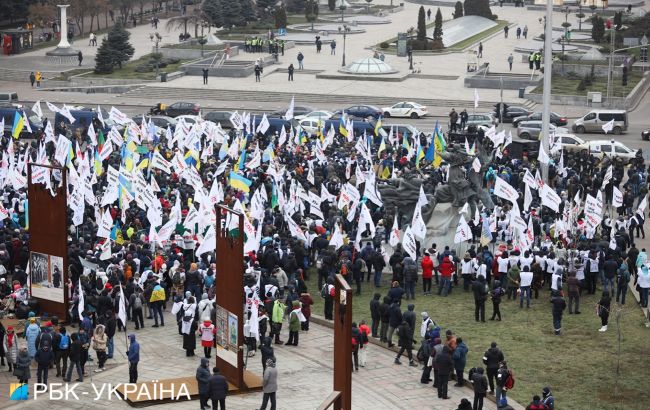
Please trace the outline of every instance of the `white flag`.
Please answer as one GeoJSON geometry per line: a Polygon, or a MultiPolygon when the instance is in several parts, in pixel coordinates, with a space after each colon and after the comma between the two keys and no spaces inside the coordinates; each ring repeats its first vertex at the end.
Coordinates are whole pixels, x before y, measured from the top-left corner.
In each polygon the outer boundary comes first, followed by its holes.
{"type": "Polygon", "coordinates": [[[639,205],[637,209],[637,213],[643,214],[647,206],[647,196],[644,196],[643,200],[639,203],[639,205]]]}
{"type": "Polygon", "coordinates": [[[474,93],[474,108],[478,108],[480,98],[479,100],[479,97],[478,90],[475,88],[474,93]]]}
{"type": "Polygon", "coordinates": [[[551,188],[545,184],[541,190],[540,194],[542,201],[542,205],[546,206],[552,209],[556,212],[559,212],[559,207],[561,199],[557,193],[551,188]]]}
{"type": "Polygon", "coordinates": [[[417,260],[417,246],[416,242],[415,237],[410,228],[411,227],[407,227],[406,232],[405,230],[402,243],[402,247],[409,255],[413,260],[417,260]]]}
{"type": "Polygon", "coordinates": [[[42,113],[41,104],[40,100],[35,102],[32,108],[32,111],[40,118],[38,119],[42,118],[43,114],[42,113]]]}
{"type": "Polygon", "coordinates": [[[216,234],[215,230],[214,225],[210,225],[206,234],[202,242],[199,247],[195,252],[196,256],[200,256],[205,253],[214,251],[216,247],[216,234]]]}
{"type": "Polygon", "coordinates": [[[103,113],[101,108],[99,104],[97,107],[97,113],[98,119],[102,124],[103,127],[106,127],[104,118],[103,117],[103,113]]]}
{"type": "Polygon", "coordinates": [[[89,124],[87,134],[88,135],[90,139],[93,146],[97,146],[96,132],[92,123],[89,124]]]}
{"type": "Polygon", "coordinates": [[[477,156],[473,161],[472,164],[472,168],[476,173],[480,172],[481,166],[480,160],[477,156]]]}
{"type": "Polygon", "coordinates": [[[257,128],[256,132],[258,133],[265,134],[268,129],[269,129],[270,125],[266,115],[266,113],[265,112],[257,128]]]}
{"type": "Polygon", "coordinates": [[[81,285],[81,281],[79,279],[78,286],[78,313],[80,320],[82,317],[82,315],[85,309],[85,302],[83,290],[81,285]]]}
{"type": "Polygon", "coordinates": [[[548,165],[550,163],[550,159],[548,155],[545,151],[542,144],[539,145],[538,161],[542,164],[548,165]]]}
{"type": "Polygon", "coordinates": [[[400,231],[398,225],[398,220],[397,215],[395,215],[394,220],[389,239],[389,244],[393,247],[394,247],[399,243],[400,239],[400,231]]]}
{"type": "Polygon", "coordinates": [[[471,230],[463,215],[461,215],[458,226],[455,233],[454,242],[459,243],[469,240],[472,238],[471,230]]]}
{"type": "Polygon", "coordinates": [[[601,189],[604,189],[611,179],[612,179],[613,175],[613,167],[614,166],[610,165],[607,170],[603,178],[601,189]]]}
{"type": "Polygon", "coordinates": [[[525,186],[524,207],[524,211],[528,211],[532,202],[533,199],[531,189],[530,191],[530,186],[526,184],[525,186]]]}
{"type": "Polygon", "coordinates": [[[294,107],[295,99],[293,96],[292,99],[288,109],[287,110],[284,116],[285,120],[288,120],[286,121],[293,119],[294,115],[294,107]]]}
{"type": "Polygon", "coordinates": [[[98,226],[97,236],[103,238],[109,238],[111,230],[113,226],[113,219],[108,209],[103,213],[99,228],[98,226]]]}
{"type": "Polygon", "coordinates": [[[614,129],[614,119],[613,119],[608,122],[602,125],[602,129],[606,134],[614,129]]]}
{"type": "Polygon", "coordinates": [[[612,206],[616,208],[621,207],[623,204],[623,195],[621,191],[617,188],[614,185],[612,194],[612,206]]]}
{"type": "Polygon", "coordinates": [[[615,236],[613,230],[610,234],[610,238],[609,247],[610,249],[615,250],[617,249],[617,244],[615,238],[615,236]]]}
{"type": "Polygon", "coordinates": [[[124,290],[120,283],[120,291],[119,302],[118,317],[122,323],[122,327],[123,325],[126,333],[127,314],[126,313],[126,298],[124,292],[124,290]]]}
{"type": "Polygon", "coordinates": [[[99,259],[103,261],[106,260],[110,259],[112,255],[111,250],[111,243],[110,239],[107,239],[101,246],[101,253],[99,259]]]}
{"type": "Polygon", "coordinates": [[[343,238],[339,224],[336,224],[336,226],[334,232],[331,237],[329,242],[329,246],[334,246],[334,249],[337,250],[344,244],[343,238]]]}
{"type": "Polygon", "coordinates": [[[119,124],[122,125],[126,124],[131,121],[128,116],[113,106],[112,106],[110,111],[109,112],[109,119],[110,119],[119,124]]]}
{"type": "Polygon", "coordinates": [[[494,194],[497,196],[507,200],[513,203],[516,202],[519,196],[515,188],[498,176],[495,177],[496,181],[494,187],[494,194]]]}

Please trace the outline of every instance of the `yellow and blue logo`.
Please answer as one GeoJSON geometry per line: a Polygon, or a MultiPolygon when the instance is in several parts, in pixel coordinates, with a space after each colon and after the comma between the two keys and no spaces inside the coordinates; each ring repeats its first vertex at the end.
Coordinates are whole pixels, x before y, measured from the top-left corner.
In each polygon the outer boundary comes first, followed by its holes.
{"type": "Polygon", "coordinates": [[[10,383],[10,389],[9,393],[10,397],[10,400],[28,400],[29,390],[27,383],[10,383]]]}

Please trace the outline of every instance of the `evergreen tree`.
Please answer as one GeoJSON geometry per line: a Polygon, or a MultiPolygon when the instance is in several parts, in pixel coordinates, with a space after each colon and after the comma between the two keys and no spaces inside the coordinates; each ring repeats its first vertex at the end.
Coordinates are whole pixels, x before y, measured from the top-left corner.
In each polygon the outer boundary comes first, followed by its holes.
{"type": "Polygon", "coordinates": [[[336,8],[336,0],[328,0],[328,7],[330,11],[334,11],[336,8]]]}
{"type": "Polygon", "coordinates": [[[293,13],[303,13],[305,10],[307,2],[307,0],[287,0],[286,3],[287,3],[286,8],[288,12],[293,13]]]}
{"type": "Polygon", "coordinates": [[[242,15],[242,6],[240,2],[236,1],[226,1],[222,3],[222,19],[224,28],[229,28],[237,26],[241,26],[245,25],[245,21],[242,15]]]}
{"type": "Polygon", "coordinates": [[[468,16],[473,15],[481,16],[492,19],[493,17],[489,4],[489,0],[465,0],[464,5],[464,15],[468,16]]]}
{"type": "Polygon", "coordinates": [[[121,24],[117,23],[112,28],[102,42],[95,59],[96,63],[95,71],[98,73],[108,73],[112,72],[115,65],[122,69],[122,64],[130,60],[134,53],[134,49],[129,42],[130,34],[121,24]]]}
{"type": "Polygon", "coordinates": [[[456,19],[462,17],[463,17],[463,5],[460,0],[455,3],[455,10],[453,14],[454,19],[456,19]]]}
{"type": "Polygon", "coordinates": [[[202,11],[206,19],[210,26],[219,27],[223,27],[222,8],[221,0],[204,0],[201,6],[202,11]]]}
{"type": "Polygon", "coordinates": [[[417,40],[420,41],[426,41],[426,19],[425,10],[423,6],[422,5],[419,9],[418,15],[417,28],[417,40]]]}
{"type": "Polygon", "coordinates": [[[592,28],[591,35],[594,42],[598,43],[602,42],[605,35],[605,31],[604,20],[600,16],[594,15],[591,20],[592,24],[592,28]]]}
{"type": "Polygon", "coordinates": [[[284,6],[284,4],[283,4],[278,8],[276,9],[275,16],[275,27],[278,28],[286,28],[287,24],[287,17],[286,10],[284,6]]]}
{"type": "Polygon", "coordinates": [[[241,12],[244,22],[254,21],[256,18],[255,12],[253,8],[253,4],[251,0],[241,0],[241,12]]]}
{"type": "Polygon", "coordinates": [[[275,6],[276,2],[276,0],[256,0],[255,5],[258,15],[266,17],[270,16],[269,15],[266,10],[268,8],[269,10],[275,6]]]}
{"type": "Polygon", "coordinates": [[[313,30],[314,26],[313,23],[317,20],[319,11],[318,9],[319,5],[317,0],[307,0],[306,6],[305,9],[305,16],[307,20],[307,21],[311,23],[311,29],[313,30]]]}
{"type": "Polygon", "coordinates": [[[442,28],[443,20],[440,8],[438,8],[438,9],[435,16],[433,37],[435,42],[439,41],[442,46],[443,30],[442,28]]]}

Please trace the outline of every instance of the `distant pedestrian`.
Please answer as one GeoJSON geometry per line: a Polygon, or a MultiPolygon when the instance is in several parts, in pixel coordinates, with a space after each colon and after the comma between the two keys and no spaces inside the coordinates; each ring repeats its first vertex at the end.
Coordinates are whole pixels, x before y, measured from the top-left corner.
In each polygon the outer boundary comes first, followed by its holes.
{"type": "Polygon", "coordinates": [[[525,25],[522,31],[522,33],[525,40],[527,37],[528,32],[528,28],[527,25],[525,25]]]}
{"type": "Polygon", "coordinates": [[[212,403],[212,410],[219,410],[217,409],[226,410],[225,403],[226,398],[228,391],[228,384],[224,376],[220,374],[220,371],[218,367],[213,367],[213,374],[209,379],[207,395],[211,399],[212,403]]]}
{"type": "Polygon", "coordinates": [[[322,48],[322,42],[320,38],[320,36],[316,36],[315,45],[316,43],[316,49],[317,53],[320,53],[322,48]]]}
{"type": "Polygon", "coordinates": [[[540,70],[541,66],[541,52],[537,52],[536,54],[535,52],[535,68],[538,72],[540,70]]]}
{"type": "Polygon", "coordinates": [[[514,63],[514,58],[512,53],[510,53],[507,59],[509,66],[509,70],[512,71],[513,61],[514,63]]]}
{"type": "Polygon", "coordinates": [[[271,405],[270,410],[275,410],[276,408],[277,377],[277,370],[275,367],[275,362],[269,358],[266,363],[266,367],[263,373],[263,396],[262,405],[260,410],[265,410],[268,403],[270,399],[271,405]]]}
{"type": "Polygon", "coordinates": [[[521,27],[517,27],[516,32],[517,39],[520,39],[521,35],[522,32],[521,27]]]}
{"type": "Polygon", "coordinates": [[[552,308],[552,312],[554,331],[555,335],[561,335],[561,325],[562,317],[563,313],[566,308],[566,303],[560,291],[553,291],[553,295],[551,299],[552,308]]]}
{"type": "Polygon", "coordinates": [[[92,46],[96,46],[96,38],[95,34],[91,32],[89,35],[89,45],[92,46]]]}
{"type": "Polygon", "coordinates": [[[33,70],[30,74],[29,78],[30,80],[31,86],[33,89],[36,79],[35,72],[34,74],[33,70]]]}
{"type": "Polygon", "coordinates": [[[507,26],[504,26],[504,34],[505,38],[508,38],[509,26],[505,25],[507,26]]]}
{"type": "Polygon", "coordinates": [[[77,56],[78,58],[78,62],[79,64],[77,65],[81,66],[82,65],[83,57],[82,51],[79,51],[77,56]]]}
{"type": "Polygon", "coordinates": [[[482,42],[479,42],[477,58],[482,58],[483,56],[483,46],[482,42]]]}
{"type": "Polygon", "coordinates": [[[304,55],[299,50],[297,57],[298,62],[299,64],[299,68],[300,70],[304,69],[304,62],[303,64],[304,59],[304,55]]]}
{"type": "MultiPolygon", "coordinates": [[[[129,334],[128,336],[130,344],[128,349],[127,356],[129,364],[129,383],[137,383],[138,376],[138,372],[137,368],[140,358],[139,354],[140,348],[139,344],[136,340],[135,334],[129,334]]],[[[68,372],[71,373],[69,367],[68,372]]]]}
{"type": "Polygon", "coordinates": [[[458,114],[453,107],[450,113],[449,112],[450,126],[450,131],[454,132],[457,128],[458,114]]]}
{"type": "Polygon", "coordinates": [[[473,410],[483,410],[483,401],[486,396],[488,387],[488,380],[484,374],[484,370],[482,367],[478,367],[475,372],[471,376],[471,380],[473,384],[474,395],[473,404],[473,410]]]}
{"type": "Polygon", "coordinates": [[[19,352],[16,363],[14,364],[14,368],[13,375],[18,378],[19,383],[27,383],[31,377],[31,373],[30,369],[31,361],[26,347],[22,347],[19,352]]]}
{"type": "Polygon", "coordinates": [[[196,371],[196,378],[198,386],[200,402],[200,406],[201,410],[205,409],[206,405],[208,405],[208,388],[211,375],[210,376],[209,363],[209,359],[203,357],[199,366],[196,371]]]}
{"type": "Polygon", "coordinates": [[[288,81],[293,81],[294,79],[293,75],[294,73],[294,67],[292,63],[291,63],[288,68],[288,81]]]}
{"type": "Polygon", "coordinates": [[[336,41],[334,40],[332,40],[330,44],[331,50],[331,55],[336,55],[336,41]]]}
{"type": "Polygon", "coordinates": [[[427,20],[431,20],[431,16],[432,12],[430,8],[427,11],[427,20]]]}
{"type": "Polygon", "coordinates": [[[203,70],[202,68],[203,78],[203,84],[206,85],[208,84],[208,81],[209,69],[205,68],[203,70]]]}
{"type": "Polygon", "coordinates": [[[254,69],[255,75],[255,81],[257,82],[261,82],[261,73],[263,72],[263,68],[258,64],[256,64],[254,69]]]}
{"type": "Polygon", "coordinates": [[[463,109],[459,116],[460,116],[460,124],[461,130],[464,130],[467,124],[468,118],[468,114],[466,109],[463,109]]]}
{"type": "Polygon", "coordinates": [[[36,85],[39,89],[42,78],[42,73],[39,71],[37,71],[35,75],[36,85]]]}

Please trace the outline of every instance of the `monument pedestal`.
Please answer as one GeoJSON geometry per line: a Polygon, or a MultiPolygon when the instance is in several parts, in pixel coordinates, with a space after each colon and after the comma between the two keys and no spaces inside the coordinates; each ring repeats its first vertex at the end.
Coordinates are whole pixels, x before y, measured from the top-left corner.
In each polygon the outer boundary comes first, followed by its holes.
{"type": "Polygon", "coordinates": [[[69,64],[75,62],[78,58],[79,50],[73,49],[67,39],[68,28],[67,23],[67,9],[70,5],[58,5],[61,11],[60,38],[60,42],[54,50],[46,52],[46,61],[57,64],[69,64]]]}

